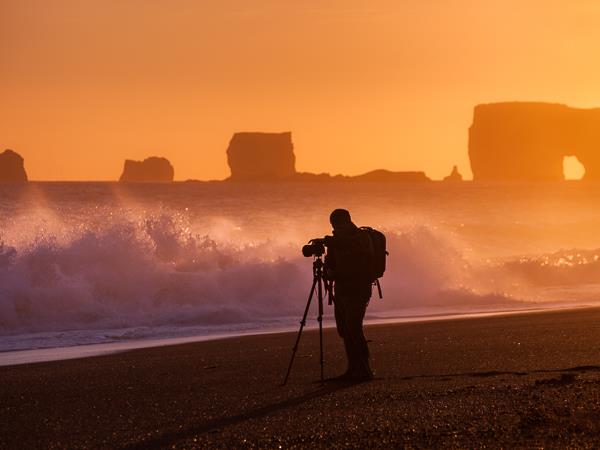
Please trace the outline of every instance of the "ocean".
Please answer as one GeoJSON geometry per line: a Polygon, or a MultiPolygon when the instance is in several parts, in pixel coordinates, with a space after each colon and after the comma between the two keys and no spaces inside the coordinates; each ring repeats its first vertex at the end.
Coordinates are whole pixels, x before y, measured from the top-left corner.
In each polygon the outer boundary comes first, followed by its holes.
{"type": "MultiPolygon", "coordinates": [[[[0,352],[126,342],[141,343],[160,340],[297,329],[312,281],[312,259],[302,257],[301,248],[309,239],[330,234],[329,211],[339,207],[350,209],[356,224],[373,226],[385,232],[388,239],[388,268],[382,282],[384,299],[373,296],[367,314],[368,321],[404,320],[411,318],[598,305],[600,297],[600,184],[577,182],[551,183],[365,183],[351,182],[301,183],[274,183],[180,182],[169,184],[123,184],[104,182],[32,182],[22,185],[0,185],[0,352]]],[[[326,305],[326,324],[331,325],[332,308],[326,305]]]]}

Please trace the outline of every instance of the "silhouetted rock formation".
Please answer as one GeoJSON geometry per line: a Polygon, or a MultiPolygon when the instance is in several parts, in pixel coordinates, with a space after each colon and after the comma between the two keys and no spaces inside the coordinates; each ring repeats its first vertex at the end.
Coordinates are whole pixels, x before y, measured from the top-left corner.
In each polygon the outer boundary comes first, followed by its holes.
{"type": "Polygon", "coordinates": [[[328,173],[323,173],[317,174],[305,172],[300,172],[285,180],[297,182],[329,182],[333,181],[356,182],[415,182],[432,181],[422,172],[407,171],[401,172],[394,172],[382,169],[378,169],[361,175],[353,176],[348,176],[339,174],[333,176],[328,173]]]}
{"type": "Polygon", "coordinates": [[[24,159],[17,153],[7,148],[4,152],[0,153],[0,182],[27,182],[28,180],[26,172],[24,168],[24,159]]]}
{"type": "Polygon", "coordinates": [[[240,181],[275,180],[289,178],[296,174],[295,167],[295,159],[291,137],[291,132],[277,133],[243,132],[234,134],[229,144],[227,151],[228,163],[231,170],[231,180],[240,181]]]}
{"type": "Polygon", "coordinates": [[[331,175],[327,173],[316,174],[305,172],[295,172],[295,158],[291,136],[291,132],[277,133],[243,132],[234,134],[227,149],[228,163],[232,173],[228,180],[239,181],[280,181],[303,182],[354,181],[410,181],[430,181],[423,172],[393,172],[381,169],[357,176],[331,175]]]}
{"type": "Polygon", "coordinates": [[[415,182],[430,181],[430,179],[426,176],[424,172],[416,171],[409,171],[395,172],[382,169],[377,169],[358,176],[348,177],[352,180],[358,181],[379,182],[415,182]]]}
{"type": "Polygon", "coordinates": [[[452,170],[450,174],[448,176],[444,177],[443,181],[462,181],[463,179],[462,175],[459,172],[456,165],[454,165],[452,170]]]}
{"type": "Polygon", "coordinates": [[[174,175],[174,170],[172,165],[166,158],[158,157],[150,157],[142,161],[125,160],[123,172],[119,180],[122,182],[169,182],[173,181],[174,175]]]}
{"type": "Polygon", "coordinates": [[[341,175],[337,175],[333,176],[328,173],[319,173],[319,174],[307,172],[298,172],[288,179],[291,181],[298,182],[325,182],[335,180],[343,180],[347,177],[341,175]]]}
{"type": "Polygon", "coordinates": [[[540,181],[563,180],[563,157],[568,156],[576,156],[585,167],[585,180],[600,180],[600,109],[578,109],[559,104],[528,102],[508,102],[475,106],[473,123],[469,131],[469,154],[474,180],[527,180],[540,181]]]}

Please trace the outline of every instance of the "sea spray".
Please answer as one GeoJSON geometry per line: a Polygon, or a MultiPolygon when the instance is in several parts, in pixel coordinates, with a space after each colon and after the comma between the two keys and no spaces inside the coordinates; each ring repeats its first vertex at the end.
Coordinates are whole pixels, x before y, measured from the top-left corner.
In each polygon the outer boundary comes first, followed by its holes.
{"type": "MultiPolygon", "coordinates": [[[[596,229],[600,219],[587,207],[579,216],[570,202],[564,208],[569,214],[555,218],[544,211],[536,215],[524,200],[493,187],[427,185],[282,185],[273,190],[273,185],[188,184],[128,186],[95,183],[55,184],[32,183],[27,189],[0,188],[0,349],[99,342],[109,340],[280,327],[295,327],[304,307],[312,279],[311,259],[301,257],[300,248],[308,239],[329,233],[328,212],[337,205],[349,207],[358,225],[372,225],[386,232],[390,254],[386,274],[382,281],[384,299],[372,298],[368,311],[369,318],[498,310],[546,306],[591,304],[598,298],[596,229]]],[[[595,204],[595,193],[585,194],[584,203],[595,204]]],[[[537,193],[536,202],[542,205],[548,194],[537,193]]],[[[331,308],[326,308],[328,321],[331,317],[331,308]]]]}
{"type": "MultiPolygon", "coordinates": [[[[59,243],[50,236],[34,239],[29,246],[17,249],[3,245],[0,255],[0,329],[3,334],[97,328],[101,329],[167,325],[207,325],[254,322],[297,314],[303,306],[311,280],[311,261],[302,257],[292,243],[272,242],[219,242],[208,236],[194,235],[186,224],[163,214],[135,222],[124,221],[96,231],[86,230],[65,243],[59,243]]],[[[385,301],[373,300],[373,312],[427,305],[449,306],[472,303],[478,294],[470,278],[472,268],[458,250],[425,227],[404,231],[388,231],[390,258],[384,281],[385,301]]]]}

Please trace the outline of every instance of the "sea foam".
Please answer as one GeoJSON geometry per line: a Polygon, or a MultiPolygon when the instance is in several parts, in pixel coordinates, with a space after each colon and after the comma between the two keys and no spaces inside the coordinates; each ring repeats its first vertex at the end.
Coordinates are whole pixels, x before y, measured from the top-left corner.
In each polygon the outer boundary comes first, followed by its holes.
{"type": "MultiPolygon", "coordinates": [[[[52,203],[47,200],[52,186],[46,188],[44,202],[26,205],[2,222],[0,237],[0,350],[115,340],[267,329],[296,326],[306,302],[312,279],[311,259],[302,257],[299,249],[307,239],[327,233],[326,212],[340,200],[333,196],[316,205],[302,192],[296,198],[306,204],[293,211],[276,194],[259,192],[251,201],[241,195],[231,199],[228,192],[220,193],[219,204],[209,195],[193,214],[184,206],[151,208],[119,191],[119,204],[94,184],[90,186],[110,200],[90,202],[90,193],[82,195],[68,185],[52,203]]],[[[600,252],[593,249],[567,249],[550,252],[519,252],[522,229],[506,219],[504,224],[478,223],[464,228],[460,222],[474,216],[467,210],[447,225],[433,220],[421,211],[405,214],[411,220],[399,220],[392,209],[360,210],[370,197],[356,199],[358,216],[370,218],[388,236],[388,269],[382,281],[384,300],[378,299],[375,291],[367,313],[370,318],[499,310],[595,303],[600,252]],[[519,240],[510,253],[505,250],[506,236],[519,240]],[[473,242],[487,243],[488,252],[478,251],[473,242]],[[490,254],[489,248],[500,249],[496,255],[490,254]]],[[[183,191],[189,187],[147,187],[153,199],[170,188],[183,191]]],[[[172,192],[171,199],[192,198],[187,192],[172,192]]],[[[448,208],[444,221],[457,215],[457,208],[448,208]]],[[[331,320],[331,308],[326,306],[326,319],[331,320]]]]}

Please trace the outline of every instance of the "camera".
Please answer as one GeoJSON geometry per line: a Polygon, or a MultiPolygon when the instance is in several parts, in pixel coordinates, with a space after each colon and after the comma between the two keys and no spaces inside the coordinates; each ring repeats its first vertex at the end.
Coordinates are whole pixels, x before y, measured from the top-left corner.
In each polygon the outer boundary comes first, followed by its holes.
{"type": "Polygon", "coordinates": [[[307,257],[311,257],[313,256],[318,257],[322,256],[325,252],[325,247],[330,244],[331,236],[327,236],[324,238],[319,238],[311,239],[308,244],[302,247],[302,252],[303,256],[307,257]]]}
{"type": "Polygon", "coordinates": [[[316,239],[311,239],[308,244],[302,247],[302,253],[304,257],[309,257],[314,256],[318,257],[323,255],[325,252],[325,239],[320,238],[316,239]]]}

